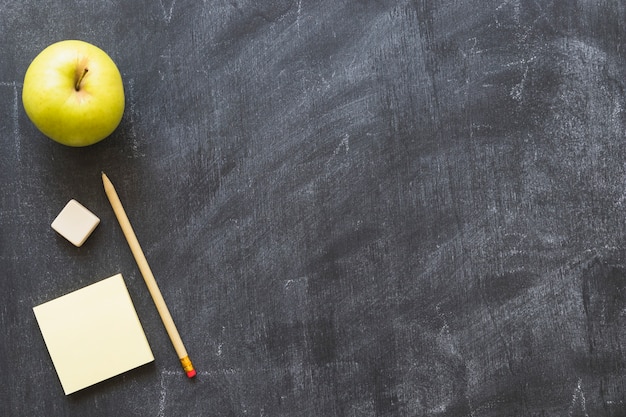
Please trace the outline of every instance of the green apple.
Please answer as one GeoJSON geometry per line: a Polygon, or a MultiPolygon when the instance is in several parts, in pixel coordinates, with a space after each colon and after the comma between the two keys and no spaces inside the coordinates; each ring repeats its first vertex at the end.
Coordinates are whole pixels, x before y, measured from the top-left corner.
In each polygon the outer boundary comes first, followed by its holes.
{"type": "Polygon", "coordinates": [[[78,147],[91,145],[104,139],[114,131],[121,121],[125,105],[124,89],[120,72],[111,58],[101,49],[84,41],[74,40],[66,40],[49,45],[32,61],[25,74],[23,86],[22,99],[25,111],[32,122],[42,133],[61,144],[78,147]]]}

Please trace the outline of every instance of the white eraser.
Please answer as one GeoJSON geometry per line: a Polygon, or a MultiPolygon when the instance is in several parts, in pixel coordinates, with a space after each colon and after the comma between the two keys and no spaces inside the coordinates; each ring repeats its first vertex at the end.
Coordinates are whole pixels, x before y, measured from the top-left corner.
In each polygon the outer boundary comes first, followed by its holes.
{"type": "Polygon", "coordinates": [[[67,204],[51,224],[53,229],[76,246],[79,247],[83,244],[99,223],[100,219],[73,198],[67,204]]]}

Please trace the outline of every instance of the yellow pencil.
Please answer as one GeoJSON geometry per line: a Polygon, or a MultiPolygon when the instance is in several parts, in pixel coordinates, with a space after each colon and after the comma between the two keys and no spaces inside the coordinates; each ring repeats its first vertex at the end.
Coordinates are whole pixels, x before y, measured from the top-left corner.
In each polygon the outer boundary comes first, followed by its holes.
{"type": "Polygon", "coordinates": [[[102,179],[105,191],[138,266],[159,313],[184,370],[189,378],[193,378],[197,374],[190,360],[184,345],[161,293],[146,259],[115,189],[108,177],[102,171],[102,179]]]}

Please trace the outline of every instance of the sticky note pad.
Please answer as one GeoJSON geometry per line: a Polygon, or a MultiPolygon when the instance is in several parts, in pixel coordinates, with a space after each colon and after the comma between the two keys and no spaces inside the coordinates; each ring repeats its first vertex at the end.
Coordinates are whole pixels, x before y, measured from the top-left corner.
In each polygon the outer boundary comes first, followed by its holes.
{"type": "Polygon", "coordinates": [[[155,360],[121,274],[114,276],[32,308],[64,391],[67,395],[130,370],[155,360]]]}
{"type": "Polygon", "coordinates": [[[80,247],[86,240],[100,222],[99,218],[78,202],[72,198],[67,204],[51,224],[52,228],[76,246],[80,247]]]}

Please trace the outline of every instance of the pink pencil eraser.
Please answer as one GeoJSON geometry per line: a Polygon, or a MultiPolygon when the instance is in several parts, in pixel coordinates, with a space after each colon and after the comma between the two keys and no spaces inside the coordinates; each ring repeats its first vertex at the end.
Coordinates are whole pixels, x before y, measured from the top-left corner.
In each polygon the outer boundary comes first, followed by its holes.
{"type": "Polygon", "coordinates": [[[192,378],[196,376],[196,372],[193,368],[192,370],[186,372],[186,375],[189,377],[187,378],[192,378]]]}

